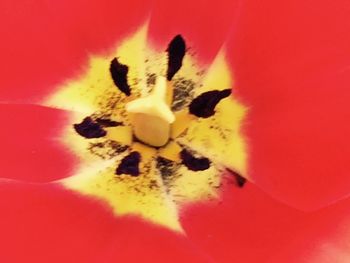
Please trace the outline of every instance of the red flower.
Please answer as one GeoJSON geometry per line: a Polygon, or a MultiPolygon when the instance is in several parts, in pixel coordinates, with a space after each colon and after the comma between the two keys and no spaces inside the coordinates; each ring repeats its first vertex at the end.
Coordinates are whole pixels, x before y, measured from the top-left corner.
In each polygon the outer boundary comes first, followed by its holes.
{"type": "Polygon", "coordinates": [[[133,262],[137,261],[172,262],[183,260],[190,262],[343,262],[349,261],[347,224],[350,206],[347,196],[349,192],[348,159],[350,151],[348,135],[350,129],[348,99],[350,48],[348,2],[344,0],[311,2],[303,1],[229,1],[200,3],[185,1],[168,2],[160,1],[149,2],[134,0],[126,2],[76,1],[72,2],[14,1],[1,1],[1,44],[2,72],[0,82],[1,120],[3,124],[0,132],[2,140],[0,198],[1,262],[133,262]],[[105,54],[127,35],[134,31],[149,17],[149,41],[161,49],[177,34],[181,33],[195,50],[202,64],[210,64],[224,44],[235,82],[233,90],[241,102],[250,109],[242,127],[248,148],[247,174],[249,182],[242,189],[234,186],[232,178],[227,181],[222,189],[222,202],[205,202],[183,208],[180,218],[186,236],[146,222],[135,216],[115,217],[109,207],[89,198],[67,190],[52,181],[66,177],[76,169],[78,161],[58,140],[62,130],[69,121],[69,112],[38,105],[63,81],[76,77],[84,72],[90,54],[105,54]]]}

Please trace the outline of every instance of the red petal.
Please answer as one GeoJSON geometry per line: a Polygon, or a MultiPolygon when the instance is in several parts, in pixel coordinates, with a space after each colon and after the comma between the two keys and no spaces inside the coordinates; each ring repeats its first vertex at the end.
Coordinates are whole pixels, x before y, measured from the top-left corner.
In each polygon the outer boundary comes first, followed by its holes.
{"type": "Polygon", "coordinates": [[[235,20],[235,15],[238,4],[238,1],[231,1],[227,0],[221,1],[190,1],[184,0],[168,2],[170,1],[155,0],[153,9],[151,15],[149,35],[152,41],[155,41],[161,50],[165,50],[168,44],[173,37],[178,34],[182,35],[186,41],[188,46],[193,48],[199,59],[204,62],[210,62],[214,57],[223,44],[229,33],[232,25],[235,20]]]}
{"type": "Polygon", "coordinates": [[[74,159],[71,153],[70,155],[67,149],[60,143],[59,138],[60,134],[67,123],[68,114],[64,111],[37,106],[29,105],[12,105],[0,104],[0,122],[2,123],[0,131],[1,144],[0,165],[0,177],[35,182],[46,182],[66,177],[70,172],[73,167],[74,159]]]}
{"type": "Polygon", "coordinates": [[[0,93],[0,101],[38,101],[51,92],[56,85],[82,71],[90,53],[105,51],[113,47],[117,40],[122,38],[126,33],[131,33],[146,20],[150,6],[147,1],[141,0],[115,1],[94,1],[72,0],[52,1],[48,2],[44,0],[22,0],[18,1],[2,0],[0,4],[0,21],[1,25],[0,32],[1,36],[0,49],[1,64],[0,93]]]}
{"type": "Polygon", "coordinates": [[[84,198],[53,185],[37,186],[39,185],[9,184],[2,183],[0,187],[0,211],[1,209],[0,228],[1,233],[0,244],[1,249],[0,262],[119,262],[210,262],[198,254],[198,250],[190,244],[184,236],[177,235],[167,230],[146,224],[135,218],[115,218],[108,209],[95,201],[84,198]]]}
{"type": "Polygon", "coordinates": [[[229,45],[229,54],[236,78],[235,92],[250,109],[244,127],[244,133],[249,144],[249,176],[262,188],[281,200],[302,209],[314,209],[340,198],[349,193],[350,185],[349,169],[350,143],[349,137],[350,131],[349,117],[350,79],[349,69],[350,53],[350,35],[349,2],[344,0],[313,2],[300,0],[285,2],[275,0],[265,1],[263,5],[257,0],[245,1],[241,9],[241,17],[234,35],[229,45]]]}
{"type": "Polygon", "coordinates": [[[349,244],[350,236],[349,228],[350,226],[350,200],[349,198],[336,204],[311,214],[308,216],[308,220],[295,232],[294,237],[290,241],[288,245],[285,245],[283,249],[278,250],[269,262],[270,263],[276,263],[280,262],[291,263],[341,263],[350,262],[349,244]]]}
{"type": "Polygon", "coordinates": [[[282,204],[274,200],[251,183],[247,183],[243,188],[239,188],[233,183],[229,181],[225,186],[222,202],[215,202],[204,204],[194,205],[186,209],[183,216],[182,222],[189,238],[214,258],[218,262],[222,263],[239,262],[250,263],[263,262],[281,248],[287,244],[305,218],[306,214],[282,204]]]}

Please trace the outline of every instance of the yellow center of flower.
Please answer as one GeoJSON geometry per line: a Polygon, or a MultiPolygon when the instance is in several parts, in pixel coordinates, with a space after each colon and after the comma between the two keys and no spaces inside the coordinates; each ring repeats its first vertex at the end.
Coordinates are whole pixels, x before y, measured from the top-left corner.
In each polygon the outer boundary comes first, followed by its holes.
{"type": "Polygon", "coordinates": [[[49,106],[70,110],[72,118],[61,138],[65,145],[79,157],[77,168],[70,177],[60,181],[64,187],[95,199],[109,206],[116,216],[136,216],[179,232],[183,231],[181,226],[180,217],[183,206],[193,203],[219,199],[223,173],[227,169],[246,176],[246,144],[240,130],[247,109],[228,93],[233,88],[232,75],[225,59],[225,51],[221,50],[212,64],[205,70],[199,67],[191,54],[186,53],[180,69],[174,67],[169,70],[167,53],[155,51],[147,42],[147,24],[136,33],[117,46],[116,50],[109,51],[104,55],[92,55],[88,65],[81,68],[81,74],[61,84],[55,93],[43,103],[49,106]],[[118,73],[127,73],[126,79],[115,79],[111,77],[111,59],[116,63],[118,73]]]}

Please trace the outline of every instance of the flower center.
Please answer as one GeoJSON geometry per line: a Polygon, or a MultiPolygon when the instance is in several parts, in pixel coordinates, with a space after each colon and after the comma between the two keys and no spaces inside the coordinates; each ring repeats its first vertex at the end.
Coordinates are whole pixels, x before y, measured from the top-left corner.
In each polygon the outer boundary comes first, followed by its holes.
{"type": "Polygon", "coordinates": [[[137,139],[150,146],[159,147],[163,146],[168,142],[170,137],[171,125],[175,120],[175,116],[170,108],[171,100],[167,99],[170,95],[171,91],[171,83],[164,77],[159,76],[156,81],[156,85],[151,93],[145,97],[134,100],[126,104],[126,110],[130,115],[134,134],[137,139]]]}
{"type": "Polygon", "coordinates": [[[209,68],[200,68],[181,36],[177,35],[170,42],[165,52],[158,52],[147,44],[147,27],[143,26],[140,30],[120,44],[113,53],[107,56],[92,56],[86,72],[77,78],[66,83],[44,104],[72,111],[72,120],[62,136],[62,140],[79,158],[79,166],[75,174],[61,182],[64,187],[106,202],[112,209],[115,216],[134,215],[177,231],[183,232],[179,215],[183,206],[200,202],[219,199],[221,186],[228,178],[222,171],[233,170],[238,186],[242,187],[246,180],[238,174],[245,174],[246,154],[244,138],[240,134],[240,128],[246,109],[231,96],[232,79],[230,70],[225,59],[225,52],[221,50],[209,68]]]}

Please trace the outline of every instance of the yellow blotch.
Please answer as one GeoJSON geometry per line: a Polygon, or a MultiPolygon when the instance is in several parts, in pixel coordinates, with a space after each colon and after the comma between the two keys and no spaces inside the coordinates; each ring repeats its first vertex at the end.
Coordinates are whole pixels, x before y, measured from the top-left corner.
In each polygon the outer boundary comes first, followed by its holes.
{"type": "Polygon", "coordinates": [[[135,142],[132,146],[132,150],[134,151],[141,152],[142,154],[142,160],[143,162],[147,162],[151,161],[154,157],[156,153],[156,149],[150,147],[138,142],[135,142]]]}
{"type": "MultiPolygon", "coordinates": [[[[246,176],[246,166],[247,156],[245,139],[241,133],[241,128],[243,120],[247,110],[246,108],[231,96],[220,101],[215,109],[216,114],[209,118],[199,118],[189,124],[188,130],[176,140],[199,152],[204,156],[208,157],[214,162],[225,166],[239,173],[243,176],[246,176]]],[[[230,89],[232,86],[231,74],[229,68],[222,51],[221,51],[216,58],[205,77],[202,88],[198,90],[198,95],[204,92],[212,90],[217,90],[230,89]]]]}
{"type": "Polygon", "coordinates": [[[129,67],[128,78],[128,82],[132,90],[134,98],[139,96],[147,87],[145,80],[145,68],[144,64],[146,48],[147,30],[147,24],[142,27],[131,37],[126,40],[107,56],[90,56],[86,71],[76,79],[67,81],[60,87],[58,87],[58,92],[47,98],[44,104],[50,106],[85,113],[86,115],[99,112],[114,116],[120,120],[128,121],[125,114],[125,105],[130,99],[125,96],[115,85],[110,74],[110,63],[113,58],[117,57],[119,62],[129,67]]]}
{"type": "Polygon", "coordinates": [[[193,203],[199,201],[211,200],[218,198],[218,188],[220,185],[221,180],[220,175],[221,173],[219,169],[213,165],[208,169],[203,171],[192,171],[182,165],[174,172],[173,178],[171,182],[170,193],[178,204],[184,204],[193,203]]]}
{"type": "Polygon", "coordinates": [[[196,96],[200,95],[201,93],[213,90],[219,90],[230,89],[233,87],[233,83],[231,71],[225,58],[225,52],[222,48],[217,55],[213,62],[210,66],[203,79],[202,86],[196,90],[196,96]]]}
{"type": "Polygon", "coordinates": [[[234,99],[228,98],[218,104],[216,111],[218,112],[214,117],[206,119],[198,119],[198,121],[192,123],[185,134],[177,140],[205,156],[214,162],[225,166],[239,173],[244,177],[246,174],[246,159],[247,159],[245,142],[244,139],[240,133],[240,123],[246,111],[232,101],[234,99]]]}
{"type": "MultiPolygon", "coordinates": [[[[103,100],[108,100],[108,96],[111,97],[117,95],[116,88],[109,74],[110,60],[102,57],[90,57],[87,72],[85,72],[77,79],[73,80],[69,80],[60,87],[58,92],[54,94],[45,101],[44,104],[50,106],[74,111],[83,113],[87,115],[96,112],[101,107],[100,102],[103,103],[103,100]]],[[[122,100],[122,96],[119,93],[119,100],[122,100]]]]}
{"type": "Polygon", "coordinates": [[[143,96],[143,95],[147,94],[147,84],[145,78],[146,73],[145,60],[148,52],[147,45],[147,39],[148,23],[146,23],[131,37],[127,39],[120,45],[116,52],[119,62],[128,66],[129,67],[128,76],[128,84],[134,87],[133,91],[138,93],[143,96]]]}
{"type": "Polygon", "coordinates": [[[115,127],[105,128],[105,129],[107,132],[107,138],[122,144],[127,145],[131,145],[132,141],[132,128],[129,126],[119,126],[115,127]]]}
{"type": "MultiPolygon", "coordinates": [[[[93,154],[88,150],[91,144],[94,143],[104,142],[105,139],[103,138],[90,139],[88,140],[83,137],[78,135],[74,129],[73,125],[68,125],[64,130],[61,139],[64,144],[68,146],[71,151],[77,156],[79,157],[80,161],[84,163],[88,163],[94,161],[101,160],[97,155],[93,154]]],[[[80,123],[87,115],[75,112],[70,115],[70,122],[76,124],[80,123]]]]}
{"type": "Polygon", "coordinates": [[[182,229],[178,219],[177,209],[172,201],[168,196],[159,173],[155,166],[155,161],[146,157],[144,162],[140,163],[141,174],[137,177],[133,177],[129,175],[116,175],[115,171],[121,161],[110,162],[104,167],[97,169],[87,168],[82,170],[74,176],[64,180],[62,182],[65,187],[106,202],[112,209],[115,215],[119,216],[132,215],[138,216],[148,221],[165,226],[175,231],[182,232],[182,229]]]}
{"type": "Polygon", "coordinates": [[[179,111],[175,113],[175,121],[172,125],[171,130],[171,135],[170,137],[174,139],[174,138],[178,137],[181,133],[185,131],[192,121],[196,119],[196,117],[195,116],[190,114],[187,108],[186,109],[179,111]]]}
{"type": "Polygon", "coordinates": [[[171,141],[164,147],[159,150],[159,156],[175,162],[179,162],[180,160],[180,155],[179,155],[182,149],[176,142],[172,141],[171,141]]]}

